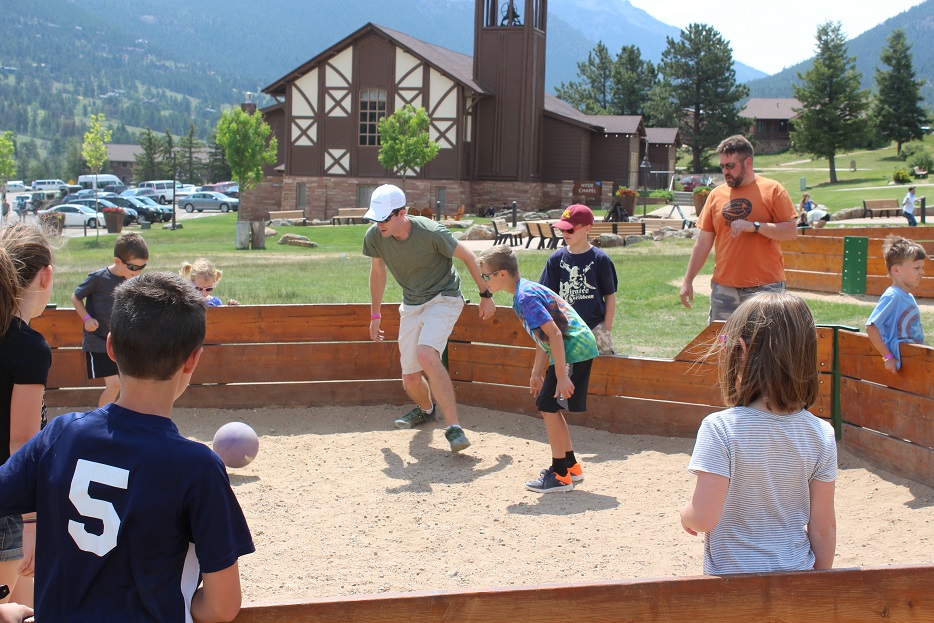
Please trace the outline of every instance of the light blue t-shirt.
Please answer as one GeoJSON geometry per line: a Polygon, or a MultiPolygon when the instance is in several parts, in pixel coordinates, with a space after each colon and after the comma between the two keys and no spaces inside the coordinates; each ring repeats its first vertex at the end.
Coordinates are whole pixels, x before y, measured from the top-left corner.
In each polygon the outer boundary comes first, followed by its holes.
{"type": "Polygon", "coordinates": [[[566,359],[566,363],[576,363],[596,358],[599,354],[595,338],[587,325],[576,312],[573,307],[548,288],[540,284],[520,278],[514,296],[513,307],[524,328],[535,341],[550,357],[550,363],[554,364],[548,335],[540,328],[549,321],[554,321],[562,333],[566,359]]]}
{"type": "Polygon", "coordinates": [[[924,336],[920,318],[920,311],[913,295],[895,286],[890,286],[885,291],[867,321],[867,325],[874,325],[880,332],[883,342],[896,359],[896,368],[901,369],[900,351],[898,344],[902,342],[920,344],[924,344],[924,336]]]}

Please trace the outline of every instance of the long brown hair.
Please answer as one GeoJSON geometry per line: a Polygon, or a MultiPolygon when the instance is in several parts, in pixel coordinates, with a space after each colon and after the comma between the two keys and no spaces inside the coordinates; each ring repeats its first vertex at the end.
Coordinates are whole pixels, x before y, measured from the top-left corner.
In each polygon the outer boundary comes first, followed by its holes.
{"type": "Polygon", "coordinates": [[[763,396],[770,409],[778,412],[789,413],[808,407],[816,402],[819,385],[817,366],[817,336],[812,314],[803,298],[787,293],[760,293],[742,303],[725,324],[720,338],[722,345],[719,355],[719,377],[722,399],[727,406],[745,406],[763,396]]]}
{"type": "Polygon", "coordinates": [[[53,264],[52,248],[48,240],[38,227],[21,224],[14,224],[0,231],[0,339],[5,335],[16,312],[24,293],[41,269],[53,264]]]}

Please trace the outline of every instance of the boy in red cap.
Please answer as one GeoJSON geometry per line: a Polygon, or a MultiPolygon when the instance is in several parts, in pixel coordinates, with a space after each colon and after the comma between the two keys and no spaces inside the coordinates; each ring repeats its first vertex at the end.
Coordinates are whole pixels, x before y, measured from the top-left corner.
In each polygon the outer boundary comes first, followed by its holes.
{"type": "Polygon", "coordinates": [[[593,212],[586,205],[576,204],[568,207],[563,213],[562,218],[552,226],[562,232],[567,245],[558,249],[550,256],[540,277],[539,282],[558,294],[561,298],[570,303],[594,334],[600,355],[615,354],[611,334],[616,304],[615,294],[617,290],[618,280],[614,264],[606,253],[590,244],[588,237],[594,222],[593,212]]]}

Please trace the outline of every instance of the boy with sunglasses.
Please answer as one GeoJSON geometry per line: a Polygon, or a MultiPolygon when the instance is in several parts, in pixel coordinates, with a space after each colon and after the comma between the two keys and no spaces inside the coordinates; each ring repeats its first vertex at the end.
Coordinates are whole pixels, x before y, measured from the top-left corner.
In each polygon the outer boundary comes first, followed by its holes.
{"type": "Polygon", "coordinates": [[[106,353],[106,338],[110,331],[110,320],[114,302],[114,290],[126,280],[136,276],[146,267],[149,256],[148,247],[142,236],[135,232],[121,234],[115,242],[113,263],[107,267],[93,272],[77,287],[71,298],[76,312],[81,318],[84,327],[82,345],[85,354],[88,379],[104,379],[105,388],[99,400],[100,407],[116,400],[120,390],[120,382],[116,364],[106,353]]]}
{"type": "Polygon", "coordinates": [[[593,247],[587,239],[594,222],[593,211],[585,205],[575,204],[565,209],[560,220],[552,226],[562,232],[566,245],[551,253],[538,282],[553,291],[563,299],[571,304],[594,334],[600,355],[615,355],[611,333],[615,313],[618,279],[613,261],[603,250],[593,247]]]}
{"type": "Polygon", "coordinates": [[[497,245],[481,253],[478,258],[482,277],[492,293],[505,290],[513,295],[513,307],[519,319],[536,344],[536,353],[530,377],[530,392],[537,395],[536,404],[544,420],[552,455],[552,465],[542,470],[538,478],[524,484],[528,490],[543,494],[573,490],[575,483],[583,480],[582,469],[575,456],[568,426],[562,411],[575,412],[585,411],[592,362],[598,355],[596,340],[588,327],[571,305],[545,286],[520,277],[517,257],[509,246],[497,245]]]}

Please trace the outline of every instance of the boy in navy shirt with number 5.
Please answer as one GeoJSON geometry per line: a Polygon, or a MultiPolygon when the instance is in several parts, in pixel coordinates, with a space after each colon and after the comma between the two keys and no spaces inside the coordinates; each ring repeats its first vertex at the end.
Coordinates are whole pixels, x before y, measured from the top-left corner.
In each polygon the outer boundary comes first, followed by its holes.
{"type": "Polygon", "coordinates": [[[92,411],[58,416],[0,467],[0,514],[37,512],[37,533],[35,609],[37,620],[46,623],[69,621],[229,621],[238,614],[241,598],[238,558],[254,551],[251,535],[220,458],[205,445],[183,438],[170,418],[175,399],[185,390],[200,358],[205,331],[204,299],[181,276],[155,272],[125,282],[117,287],[107,350],[117,363],[122,389],[117,401],[92,411]]]}

